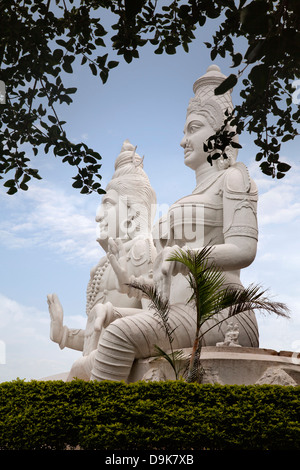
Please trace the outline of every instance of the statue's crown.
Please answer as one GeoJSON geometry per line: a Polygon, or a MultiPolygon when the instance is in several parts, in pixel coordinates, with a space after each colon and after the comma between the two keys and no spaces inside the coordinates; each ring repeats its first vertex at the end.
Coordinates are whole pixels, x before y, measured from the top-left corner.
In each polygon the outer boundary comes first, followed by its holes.
{"type": "Polygon", "coordinates": [[[143,168],[143,158],[139,156],[136,152],[136,147],[135,147],[130,143],[128,139],[126,139],[123,143],[119,156],[116,158],[115,165],[115,169],[116,171],[125,166],[130,165],[134,167],[139,167],[143,168]]]}
{"type": "Polygon", "coordinates": [[[187,112],[189,115],[192,111],[198,113],[200,109],[204,109],[211,114],[215,121],[217,129],[222,125],[224,118],[224,113],[227,109],[230,113],[233,108],[231,96],[231,90],[221,95],[215,95],[214,91],[227,77],[222,73],[217,65],[213,64],[208,67],[208,68],[205,74],[196,81],[193,86],[193,90],[196,95],[190,100],[187,112]]]}

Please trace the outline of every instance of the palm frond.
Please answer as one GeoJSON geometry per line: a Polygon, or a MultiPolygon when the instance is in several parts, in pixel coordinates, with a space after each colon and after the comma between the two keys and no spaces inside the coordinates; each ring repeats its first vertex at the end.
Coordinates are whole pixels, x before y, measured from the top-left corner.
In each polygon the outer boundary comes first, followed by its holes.
{"type": "Polygon", "coordinates": [[[155,345],[155,347],[159,354],[159,356],[164,358],[171,366],[174,372],[176,380],[179,378],[179,374],[181,370],[185,366],[180,366],[180,362],[184,359],[184,354],[182,350],[178,350],[167,352],[165,351],[157,345],[155,345]]]}
{"type": "Polygon", "coordinates": [[[169,303],[168,299],[163,299],[161,295],[158,292],[155,286],[153,285],[145,284],[141,284],[137,282],[134,282],[126,285],[141,291],[151,302],[151,306],[156,310],[160,312],[160,315],[165,316],[167,316],[169,311],[170,306],[169,303]]]}
{"type": "MultiPolygon", "coordinates": [[[[194,304],[196,313],[196,325],[195,338],[189,363],[187,382],[200,381],[203,373],[200,358],[203,335],[229,318],[244,312],[252,310],[258,310],[287,318],[289,317],[289,310],[287,306],[280,302],[271,301],[264,290],[253,284],[246,289],[241,287],[233,288],[225,285],[225,276],[222,270],[209,261],[209,255],[214,247],[205,246],[201,251],[179,249],[167,260],[181,263],[187,268],[188,272],[186,277],[188,281],[191,291],[190,297],[187,302],[194,304]],[[214,324],[204,331],[202,327],[211,317],[215,320],[214,324]],[[227,315],[220,318],[216,315],[227,310],[227,315]]],[[[171,352],[167,353],[157,346],[156,348],[160,355],[170,363],[177,378],[178,374],[178,362],[183,351],[173,351],[172,346],[174,329],[172,330],[169,324],[169,315],[170,307],[169,300],[163,299],[153,285],[143,285],[134,283],[129,285],[140,290],[151,302],[151,306],[160,319],[169,341],[171,352]]]]}
{"type": "Polygon", "coordinates": [[[202,368],[200,358],[201,347],[203,336],[210,330],[229,318],[249,310],[258,310],[270,313],[274,313],[287,319],[289,315],[289,310],[287,306],[280,302],[272,302],[265,294],[266,291],[261,290],[259,286],[251,285],[247,289],[227,287],[225,285],[225,276],[222,270],[217,267],[212,263],[209,263],[209,256],[213,248],[206,246],[200,251],[178,249],[168,260],[183,263],[188,270],[187,279],[191,290],[191,294],[188,303],[194,303],[197,317],[197,322],[194,345],[192,351],[187,379],[187,381],[201,381],[202,368]],[[214,325],[212,325],[202,333],[202,326],[211,318],[215,319],[214,325]],[[217,314],[227,309],[228,314],[224,317],[218,319],[217,314]]]}
{"type": "Polygon", "coordinates": [[[265,290],[261,290],[260,286],[252,284],[248,288],[240,289],[235,291],[228,289],[227,295],[231,298],[229,308],[229,316],[233,316],[238,314],[244,311],[253,310],[259,310],[263,312],[275,314],[285,318],[289,318],[289,309],[286,304],[281,302],[271,301],[269,297],[265,295],[267,291],[265,290]]]}
{"type": "Polygon", "coordinates": [[[174,351],[172,345],[174,338],[173,334],[176,328],[171,329],[169,322],[169,313],[170,307],[169,300],[163,299],[154,285],[141,284],[134,282],[127,285],[143,292],[143,294],[151,301],[149,308],[153,309],[154,313],[160,320],[161,326],[164,330],[168,340],[170,347],[170,353],[163,351],[159,346],[155,345],[156,350],[158,351],[160,356],[165,358],[171,365],[174,371],[176,379],[178,378],[177,364],[176,364],[182,351],[174,351]]]}

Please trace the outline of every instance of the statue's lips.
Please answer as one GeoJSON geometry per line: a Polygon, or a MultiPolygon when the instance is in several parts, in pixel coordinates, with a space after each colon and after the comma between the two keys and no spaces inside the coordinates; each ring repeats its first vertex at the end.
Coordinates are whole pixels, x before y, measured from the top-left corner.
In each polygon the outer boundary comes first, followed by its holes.
{"type": "Polygon", "coordinates": [[[184,158],[187,158],[193,150],[194,149],[188,148],[186,150],[185,148],[184,154],[184,158]]]}
{"type": "Polygon", "coordinates": [[[102,231],[107,231],[108,224],[106,223],[104,224],[99,224],[99,228],[101,234],[102,231]]]}

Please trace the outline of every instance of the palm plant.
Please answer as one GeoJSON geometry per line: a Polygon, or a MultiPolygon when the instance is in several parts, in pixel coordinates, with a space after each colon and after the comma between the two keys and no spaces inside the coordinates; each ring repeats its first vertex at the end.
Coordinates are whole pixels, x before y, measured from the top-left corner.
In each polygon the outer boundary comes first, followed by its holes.
{"type": "Polygon", "coordinates": [[[288,317],[288,309],[285,304],[278,302],[272,302],[265,295],[266,291],[261,290],[259,286],[252,285],[247,288],[242,288],[224,287],[225,277],[222,271],[217,267],[209,262],[209,257],[212,247],[205,247],[200,251],[178,249],[168,260],[182,263],[188,270],[187,278],[191,289],[191,295],[187,303],[194,303],[196,314],[196,326],[195,337],[190,359],[187,382],[198,380],[201,373],[200,355],[203,336],[210,330],[229,318],[249,310],[261,310],[270,313],[274,313],[280,316],[288,317]],[[216,320],[214,324],[208,329],[204,331],[203,326],[213,316],[216,320]],[[216,315],[228,308],[228,313],[227,318],[217,319],[216,315]]]}
{"type": "MultiPolygon", "coordinates": [[[[188,270],[187,278],[191,291],[191,295],[187,302],[195,306],[196,326],[195,337],[189,362],[186,382],[201,381],[202,371],[200,357],[203,338],[206,333],[229,318],[249,310],[258,310],[279,315],[288,318],[288,307],[284,303],[270,301],[265,290],[261,290],[259,286],[251,285],[247,288],[236,288],[225,286],[225,277],[222,270],[209,262],[209,257],[212,247],[204,247],[201,251],[179,249],[167,260],[182,263],[188,270]],[[215,319],[214,324],[204,331],[203,325],[211,318],[215,319]],[[226,309],[228,312],[227,317],[218,318],[217,315],[226,309]]],[[[161,356],[165,357],[171,365],[177,379],[179,372],[175,362],[182,357],[182,351],[174,351],[172,347],[174,329],[170,329],[168,318],[170,307],[168,300],[163,300],[154,286],[140,285],[135,283],[131,286],[141,290],[151,301],[156,313],[161,320],[170,344],[170,354],[156,347],[161,356]]]]}
{"type": "Polygon", "coordinates": [[[175,380],[179,379],[180,371],[180,362],[183,357],[183,352],[180,350],[174,350],[173,345],[173,334],[175,329],[171,329],[169,322],[169,315],[170,305],[168,299],[163,299],[159,293],[154,285],[146,284],[140,284],[136,282],[128,284],[128,285],[141,291],[150,301],[149,308],[153,310],[155,315],[160,319],[161,325],[164,330],[168,340],[170,348],[168,352],[163,350],[162,348],[157,345],[154,345],[157,351],[159,356],[165,358],[173,369],[175,376],[175,380]]]}

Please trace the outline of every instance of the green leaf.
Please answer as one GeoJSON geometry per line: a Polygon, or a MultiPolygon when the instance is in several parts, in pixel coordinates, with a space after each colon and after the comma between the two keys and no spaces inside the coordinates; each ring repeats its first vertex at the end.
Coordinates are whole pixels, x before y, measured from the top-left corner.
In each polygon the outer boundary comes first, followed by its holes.
{"type": "Polygon", "coordinates": [[[286,134],[284,137],[283,135],[282,142],[286,142],[286,141],[294,139],[294,136],[289,134],[286,134]]]}
{"type": "Polygon", "coordinates": [[[73,70],[70,62],[65,60],[62,65],[63,70],[68,73],[73,73],[73,70]]]}
{"type": "Polygon", "coordinates": [[[4,183],[5,188],[6,187],[11,187],[15,186],[15,180],[13,179],[11,179],[9,180],[4,183]]]}
{"type": "Polygon", "coordinates": [[[98,46],[105,47],[105,43],[103,39],[99,37],[95,40],[95,44],[98,46]]]}
{"type": "Polygon", "coordinates": [[[277,170],[280,172],[287,172],[291,167],[290,165],[286,163],[280,162],[277,166],[277,170]]]}
{"type": "Polygon", "coordinates": [[[269,80],[269,70],[268,66],[264,64],[259,64],[261,65],[254,66],[249,75],[249,78],[252,82],[255,87],[257,92],[260,93],[264,92],[268,84],[269,80]]]}
{"type": "Polygon", "coordinates": [[[7,194],[12,195],[16,193],[17,192],[17,188],[15,187],[11,187],[7,192],[7,194]]]}
{"type": "Polygon", "coordinates": [[[97,63],[100,68],[104,68],[108,55],[109,54],[106,54],[102,56],[98,56],[96,60],[97,63]]]}
{"type": "Polygon", "coordinates": [[[264,162],[260,164],[261,171],[265,174],[269,176],[273,176],[273,169],[271,168],[269,163],[268,162],[264,162]]]}
{"type": "Polygon", "coordinates": [[[268,3],[264,0],[255,0],[245,7],[240,10],[240,20],[242,27],[247,33],[254,34],[265,34],[268,32],[269,24],[269,20],[267,12],[268,8],[268,3]]]}
{"type": "Polygon", "coordinates": [[[185,43],[185,41],[182,45],[185,52],[188,53],[189,52],[189,48],[188,43],[185,43]]]}
{"type": "Polygon", "coordinates": [[[131,63],[132,62],[133,54],[132,56],[132,51],[125,50],[124,53],[124,58],[127,63],[131,63]]]}
{"type": "Polygon", "coordinates": [[[161,44],[160,44],[158,48],[155,50],[154,51],[155,54],[159,55],[163,53],[163,48],[161,44]]]}
{"type": "Polygon", "coordinates": [[[57,44],[62,46],[65,47],[66,47],[67,44],[66,41],[62,40],[63,39],[60,39],[56,40],[56,42],[57,44]]]}
{"type": "Polygon", "coordinates": [[[174,45],[167,45],[165,51],[166,49],[166,53],[169,55],[173,55],[176,54],[176,49],[174,45]]]}
{"type": "Polygon", "coordinates": [[[104,70],[103,69],[100,73],[100,76],[102,80],[103,84],[105,84],[107,82],[108,78],[108,71],[104,70]]]}
{"type": "Polygon", "coordinates": [[[234,141],[233,141],[229,144],[234,148],[238,148],[238,149],[242,148],[242,145],[234,141]]]}
{"type": "Polygon", "coordinates": [[[235,86],[238,80],[236,75],[234,74],[230,74],[214,91],[215,95],[221,95],[225,93],[229,90],[235,86]]]}
{"type": "Polygon", "coordinates": [[[23,174],[23,170],[22,168],[18,168],[16,171],[15,176],[15,180],[19,180],[20,178],[23,174]]]}
{"type": "Polygon", "coordinates": [[[55,49],[53,53],[53,57],[56,63],[59,63],[61,60],[63,56],[63,51],[60,49],[55,49]]]}
{"type": "Polygon", "coordinates": [[[251,45],[249,47],[246,52],[245,57],[245,61],[246,59],[247,63],[251,63],[255,62],[261,58],[264,54],[264,50],[265,42],[264,40],[258,40],[258,41],[251,45]]]}
{"type": "Polygon", "coordinates": [[[213,49],[211,52],[210,57],[211,55],[211,59],[212,61],[215,60],[216,57],[218,53],[217,49],[213,49]]]}
{"type": "Polygon", "coordinates": [[[75,188],[81,188],[83,186],[83,182],[81,180],[77,180],[71,185],[75,188]]]}
{"type": "Polygon", "coordinates": [[[242,61],[243,57],[241,53],[238,53],[234,54],[232,58],[233,60],[233,65],[230,67],[237,67],[242,61]]]}
{"type": "Polygon", "coordinates": [[[89,192],[89,190],[87,186],[84,186],[80,192],[80,193],[84,194],[88,194],[89,192]]]}
{"type": "Polygon", "coordinates": [[[97,68],[95,64],[93,63],[89,63],[89,66],[92,72],[92,74],[96,76],[97,74],[97,68]]]}
{"type": "Polygon", "coordinates": [[[22,180],[21,184],[26,184],[29,180],[30,182],[31,177],[27,174],[25,174],[22,180]]]}
{"type": "Polygon", "coordinates": [[[119,63],[118,61],[109,61],[107,65],[108,68],[111,69],[117,67],[119,63]]]}
{"type": "Polygon", "coordinates": [[[56,124],[57,123],[57,119],[53,116],[49,115],[48,118],[52,123],[56,124]]]}
{"type": "Polygon", "coordinates": [[[73,87],[65,89],[65,93],[69,94],[73,94],[76,93],[77,89],[76,87],[73,87]]]}

